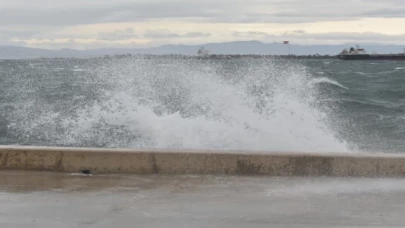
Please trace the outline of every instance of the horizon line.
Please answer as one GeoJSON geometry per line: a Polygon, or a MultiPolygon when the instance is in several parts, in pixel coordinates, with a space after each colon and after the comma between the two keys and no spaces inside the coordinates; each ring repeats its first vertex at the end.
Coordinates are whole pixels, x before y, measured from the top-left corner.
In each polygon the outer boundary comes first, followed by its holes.
{"type": "Polygon", "coordinates": [[[10,45],[0,44],[0,49],[5,47],[10,48],[19,48],[36,49],[54,51],[68,50],[81,51],[101,50],[110,49],[139,49],[137,50],[145,49],[158,48],[166,46],[200,46],[211,45],[215,44],[216,45],[234,43],[251,43],[256,42],[254,43],[269,44],[275,44],[295,46],[335,46],[350,45],[354,45],[359,44],[359,45],[388,46],[405,46],[405,44],[394,44],[372,43],[360,43],[362,42],[355,43],[347,42],[349,43],[331,44],[311,44],[293,43],[292,44],[290,40],[288,44],[284,44],[283,41],[277,42],[276,41],[270,42],[265,42],[257,40],[245,40],[241,41],[232,41],[218,42],[214,42],[199,44],[184,44],[180,43],[176,44],[163,44],[154,46],[146,47],[111,47],[89,48],[80,49],[72,48],[64,48],[54,49],[38,47],[34,47],[17,45],[10,45]]]}

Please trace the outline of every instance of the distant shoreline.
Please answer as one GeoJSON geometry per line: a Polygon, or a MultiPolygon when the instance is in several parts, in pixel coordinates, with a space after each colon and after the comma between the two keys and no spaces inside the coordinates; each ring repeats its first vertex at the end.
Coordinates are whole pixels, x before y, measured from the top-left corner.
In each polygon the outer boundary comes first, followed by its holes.
{"type": "MultiPolygon", "coordinates": [[[[265,58],[278,59],[303,59],[335,59],[344,50],[350,47],[355,47],[357,43],[348,43],[324,45],[320,45],[291,44],[289,49],[282,43],[266,43],[253,40],[248,41],[235,41],[216,43],[207,43],[195,45],[169,44],[159,46],[147,47],[102,47],[94,49],[46,49],[30,47],[16,46],[4,46],[0,45],[0,59],[25,59],[48,58],[68,58],[72,59],[95,58],[102,58],[105,56],[109,56],[113,58],[119,57],[123,57],[129,54],[135,58],[139,56],[142,58],[165,58],[169,57],[175,59],[183,58],[196,59],[235,59],[242,58],[261,59],[265,58]]],[[[396,45],[363,43],[361,47],[371,53],[402,53],[404,45],[396,45]]]]}
{"type": "Polygon", "coordinates": [[[207,60],[226,59],[238,59],[242,58],[265,59],[338,59],[336,55],[269,55],[247,54],[212,54],[200,56],[196,55],[171,54],[164,54],[160,55],[152,54],[126,54],[122,55],[107,55],[103,57],[98,58],[113,58],[111,57],[118,58],[136,57],[149,58],[164,58],[187,59],[203,59],[207,60]]]}
{"type": "Polygon", "coordinates": [[[248,54],[212,54],[201,56],[196,55],[174,54],[112,54],[110,55],[97,56],[77,57],[62,57],[58,56],[52,57],[38,57],[16,58],[0,58],[0,60],[22,60],[57,59],[117,59],[132,58],[155,59],[185,59],[208,60],[217,60],[243,59],[338,59],[337,55],[270,55],[248,54]]]}

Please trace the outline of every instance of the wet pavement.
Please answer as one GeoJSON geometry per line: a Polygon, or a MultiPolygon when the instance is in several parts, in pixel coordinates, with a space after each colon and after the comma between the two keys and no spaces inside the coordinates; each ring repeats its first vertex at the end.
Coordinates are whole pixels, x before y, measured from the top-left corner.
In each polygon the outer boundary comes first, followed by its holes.
{"type": "Polygon", "coordinates": [[[85,227],[109,228],[158,227],[222,227],[226,228],[243,227],[395,227],[405,227],[405,179],[321,178],[284,178],[262,177],[206,176],[174,176],[152,175],[145,176],[123,175],[101,175],[85,176],[78,174],[70,174],[39,172],[18,172],[0,171],[0,227],[76,228],[85,227]]]}

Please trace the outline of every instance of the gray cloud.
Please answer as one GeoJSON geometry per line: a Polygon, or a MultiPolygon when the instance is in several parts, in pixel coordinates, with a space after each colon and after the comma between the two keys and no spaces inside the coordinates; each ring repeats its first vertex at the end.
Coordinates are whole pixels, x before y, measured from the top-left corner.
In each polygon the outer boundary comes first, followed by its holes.
{"type": "Polygon", "coordinates": [[[113,32],[106,32],[100,33],[97,35],[97,39],[100,40],[112,41],[130,39],[139,37],[135,34],[135,30],[132,28],[126,28],[128,29],[121,30],[117,30],[113,32]]]}
{"type": "Polygon", "coordinates": [[[307,32],[304,30],[292,30],[292,33],[299,34],[304,34],[307,32]]]}
{"type": "MultiPolygon", "coordinates": [[[[66,1],[43,0],[0,0],[0,45],[13,43],[12,39],[22,40],[33,39],[46,39],[59,38],[64,39],[95,38],[101,41],[115,41],[143,37],[130,29],[87,35],[59,34],[60,30],[68,26],[91,24],[137,22],[160,20],[178,20],[198,23],[202,22],[207,23],[297,23],[342,20],[353,20],[366,17],[377,18],[405,18],[405,0],[351,0],[339,1],[317,0],[223,0],[206,0],[202,1],[182,0],[73,0],[66,1]]],[[[309,34],[302,30],[287,31],[282,37],[255,31],[245,33],[235,32],[233,36],[239,38],[248,38],[279,39],[283,37],[290,39],[307,39],[318,40],[325,39],[332,40],[343,39],[400,41],[402,43],[404,39],[402,35],[392,36],[375,33],[358,34],[354,33],[339,33],[309,34]]],[[[193,38],[210,37],[211,33],[191,32],[182,34],[174,33],[168,30],[150,30],[142,34],[147,38],[159,39],[165,42],[169,40],[174,42],[176,38],[193,38]]]]}
{"type": "Polygon", "coordinates": [[[185,37],[189,38],[206,37],[212,35],[208,33],[194,32],[190,32],[185,34],[181,34],[173,33],[166,29],[162,30],[149,30],[145,32],[144,37],[149,38],[172,38],[185,37]]]}
{"type": "Polygon", "coordinates": [[[232,1],[228,0],[216,1],[212,0],[198,1],[180,0],[162,1],[136,1],[120,0],[114,1],[100,0],[97,5],[89,0],[80,1],[75,0],[64,3],[47,0],[36,0],[34,5],[32,0],[21,0],[10,2],[0,0],[0,20],[0,24],[15,25],[38,25],[59,26],[114,22],[124,22],[141,21],[153,19],[174,18],[202,18],[208,22],[249,23],[269,22],[274,23],[295,23],[336,20],[348,20],[366,17],[405,17],[405,5],[403,0],[356,0],[336,1],[314,0],[266,0],[248,0],[232,1]]]}
{"type": "Polygon", "coordinates": [[[252,37],[262,36],[266,36],[270,35],[264,32],[257,32],[253,31],[243,32],[238,32],[236,31],[232,33],[233,36],[238,37],[250,37],[254,36],[252,37]]]}
{"type": "Polygon", "coordinates": [[[0,45],[24,45],[24,43],[22,42],[11,41],[14,39],[18,39],[22,37],[30,39],[28,38],[30,38],[40,33],[37,31],[28,31],[30,30],[24,31],[6,30],[0,30],[0,45]]]}
{"type": "MultiPolygon", "coordinates": [[[[378,33],[366,32],[368,33],[330,33],[310,34],[306,34],[303,38],[310,39],[308,38],[314,39],[325,40],[323,39],[330,40],[335,40],[337,41],[342,40],[346,40],[361,41],[370,42],[372,41],[377,42],[392,41],[396,41],[403,42],[404,39],[405,41],[405,32],[404,34],[396,35],[389,35],[378,33]]],[[[298,38],[302,36],[297,36],[297,38],[298,38]]]]}
{"type": "MultiPolygon", "coordinates": [[[[401,18],[405,17],[405,7],[403,6],[399,6],[399,8],[391,9],[385,9],[375,10],[369,11],[364,13],[363,16],[368,17],[382,17],[380,16],[391,18],[401,18]]],[[[403,2],[401,3],[405,5],[405,2],[403,2]]]]}
{"type": "Polygon", "coordinates": [[[214,17],[217,13],[208,11],[205,9],[196,8],[193,4],[179,2],[169,3],[152,3],[125,3],[113,5],[95,5],[89,8],[83,7],[62,8],[62,9],[55,8],[35,9],[19,9],[15,8],[9,9],[0,9],[0,23],[10,25],[38,25],[38,24],[51,26],[60,25],[64,26],[71,25],[103,23],[142,21],[159,18],[179,18],[202,17],[214,17]]]}
{"type": "Polygon", "coordinates": [[[405,39],[405,34],[395,35],[389,35],[378,33],[369,32],[361,33],[348,33],[344,32],[324,33],[308,33],[303,30],[294,30],[292,31],[287,31],[280,35],[275,35],[263,32],[250,31],[246,32],[233,32],[233,36],[237,37],[241,37],[257,39],[280,40],[288,39],[293,41],[294,40],[309,40],[332,41],[356,41],[360,42],[385,41],[394,41],[403,42],[405,39]]]}
{"type": "Polygon", "coordinates": [[[170,38],[179,37],[179,35],[174,33],[171,33],[169,30],[165,29],[163,30],[149,30],[144,33],[144,37],[151,38],[170,38]]]}
{"type": "Polygon", "coordinates": [[[184,37],[193,38],[204,37],[208,37],[212,35],[210,33],[194,32],[190,32],[188,33],[187,33],[181,36],[183,36],[184,37]]]}
{"type": "Polygon", "coordinates": [[[22,37],[26,38],[30,38],[38,35],[42,33],[40,31],[26,30],[10,30],[0,29],[0,40],[2,40],[17,39],[22,37]]]}

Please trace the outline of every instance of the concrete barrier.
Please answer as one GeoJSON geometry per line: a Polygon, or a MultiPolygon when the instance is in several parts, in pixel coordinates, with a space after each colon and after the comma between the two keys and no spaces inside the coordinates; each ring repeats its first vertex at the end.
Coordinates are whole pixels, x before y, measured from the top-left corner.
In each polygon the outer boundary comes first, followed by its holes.
{"type": "Polygon", "coordinates": [[[323,153],[260,152],[236,151],[200,151],[196,150],[190,151],[150,150],[122,149],[67,148],[0,146],[0,170],[35,170],[65,172],[78,172],[87,169],[95,173],[121,173],[144,174],[214,174],[247,175],[292,176],[330,176],[393,177],[400,177],[405,176],[405,155],[395,154],[371,154],[359,153],[355,154],[323,153]]]}

